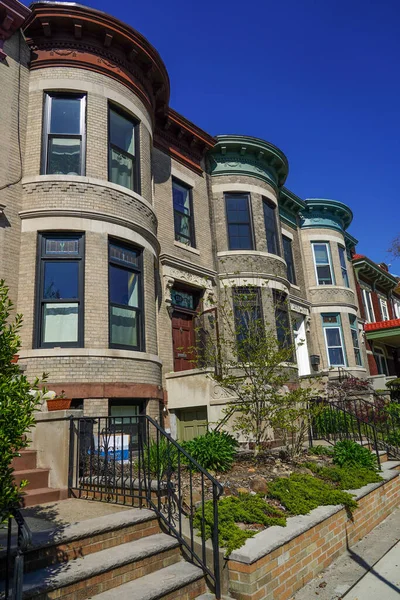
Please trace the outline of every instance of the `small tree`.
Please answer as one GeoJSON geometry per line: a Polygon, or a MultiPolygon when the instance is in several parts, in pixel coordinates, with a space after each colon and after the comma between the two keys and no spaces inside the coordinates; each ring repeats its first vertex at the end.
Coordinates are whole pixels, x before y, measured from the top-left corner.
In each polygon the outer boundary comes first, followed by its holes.
{"type": "Polygon", "coordinates": [[[222,289],[220,299],[214,308],[215,318],[214,328],[205,333],[204,326],[200,328],[201,348],[197,348],[198,362],[202,365],[214,365],[214,370],[209,375],[225,392],[230,399],[225,414],[233,417],[233,430],[241,432],[255,444],[255,456],[270,438],[271,430],[279,428],[291,453],[297,453],[301,447],[307,430],[308,402],[311,395],[311,389],[300,387],[298,377],[288,363],[293,363],[295,352],[292,342],[287,311],[278,306],[276,315],[281,316],[282,322],[278,324],[278,337],[274,318],[273,326],[264,320],[261,305],[260,289],[251,285],[233,290],[227,286],[222,289]]]}
{"type": "Polygon", "coordinates": [[[397,236],[397,237],[392,240],[390,248],[388,250],[392,255],[395,258],[400,258],[400,235],[397,236]]]}
{"type": "Polygon", "coordinates": [[[19,455],[19,451],[28,445],[27,435],[34,424],[34,412],[41,400],[42,394],[38,387],[39,383],[38,378],[32,385],[23,374],[18,364],[13,363],[13,357],[17,354],[20,347],[20,339],[18,333],[22,324],[22,316],[18,315],[12,318],[11,313],[13,305],[9,298],[9,291],[3,280],[0,280],[0,524],[7,518],[11,510],[19,506],[21,501],[21,493],[27,482],[23,481],[19,486],[15,483],[11,464],[13,459],[19,455]]]}

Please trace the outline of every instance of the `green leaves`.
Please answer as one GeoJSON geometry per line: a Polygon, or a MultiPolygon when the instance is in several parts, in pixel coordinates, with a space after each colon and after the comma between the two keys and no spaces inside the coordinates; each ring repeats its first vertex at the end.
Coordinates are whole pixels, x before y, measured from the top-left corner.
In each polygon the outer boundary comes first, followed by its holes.
{"type": "Polygon", "coordinates": [[[183,448],[206,470],[225,472],[231,468],[234,460],[236,449],[239,445],[235,438],[228,433],[223,431],[211,431],[190,441],[182,443],[183,448]]]}
{"type": "Polygon", "coordinates": [[[362,446],[357,443],[350,440],[343,440],[336,443],[334,448],[333,459],[333,463],[341,467],[345,466],[350,467],[363,467],[374,471],[378,469],[378,465],[376,455],[372,453],[369,449],[362,446]]]}

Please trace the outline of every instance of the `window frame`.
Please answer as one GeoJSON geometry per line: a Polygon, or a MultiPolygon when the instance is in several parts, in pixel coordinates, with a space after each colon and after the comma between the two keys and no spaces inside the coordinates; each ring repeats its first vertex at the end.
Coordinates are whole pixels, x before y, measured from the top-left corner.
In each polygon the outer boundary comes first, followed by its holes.
{"type": "Polygon", "coordinates": [[[85,176],[86,172],[86,142],[87,132],[86,123],[87,101],[87,96],[86,92],[69,92],[44,90],[43,109],[42,140],[41,167],[40,171],[41,175],[52,175],[48,173],[49,145],[49,139],[53,137],[69,139],[80,139],[81,143],[80,172],[78,175],[70,175],[66,174],[63,176],[85,176]],[[80,134],[52,134],[50,131],[52,103],[52,98],[71,98],[80,99],[80,134]]]}
{"type": "Polygon", "coordinates": [[[339,260],[341,268],[343,282],[345,287],[350,288],[350,283],[348,270],[346,260],[346,251],[345,247],[344,247],[339,244],[338,243],[339,260]]]}
{"type": "Polygon", "coordinates": [[[226,221],[226,227],[228,246],[228,250],[233,251],[254,251],[255,247],[254,227],[250,193],[246,192],[225,192],[224,195],[225,215],[226,221]],[[251,248],[231,248],[231,242],[229,232],[229,225],[242,224],[244,223],[234,222],[230,223],[228,219],[228,215],[227,198],[238,197],[246,198],[247,202],[248,214],[249,221],[248,222],[250,232],[250,236],[251,248]]]}
{"type": "Polygon", "coordinates": [[[113,102],[108,102],[107,125],[107,154],[108,176],[108,181],[113,184],[117,185],[134,192],[141,194],[140,152],[140,121],[134,116],[113,102]],[[111,111],[113,111],[132,123],[134,132],[134,150],[135,154],[133,155],[125,151],[114,144],[111,143],[111,118],[110,120],[111,111]],[[122,154],[132,159],[133,165],[133,177],[134,179],[132,188],[116,183],[111,180],[111,148],[115,149],[122,154]]]}
{"type": "Polygon", "coordinates": [[[396,319],[399,319],[400,317],[400,301],[396,299],[393,298],[392,304],[393,306],[393,312],[396,319]]]}
{"type": "Polygon", "coordinates": [[[144,290],[144,271],[143,248],[122,241],[109,236],[108,241],[108,302],[109,348],[145,352],[145,313],[144,290]],[[127,271],[139,273],[138,307],[130,307],[119,303],[111,302],[111,284],[110,280],[111,264],[127,271]],[[111,309],[114,307],[130,310],[138,315],[138,342],[137,346],[133,346],[121,344],[112,343],[111,318],[112,314],[111,309]],[[137,268],[133,265],[129,266],[111,257],[111,246],[113,245],[131,251],[139,253],[137,268]]]}
{"type": "Polygon", "coordinates": [[[379,298],[379,303],[382,320],[383,321],[389,321],[390,319],[388,307],[388,303],[387,299],[380,297],[379,298]]]}
{"type": "Polygon", "coordinates": [[[335,276],[333,267],[331,251],[330,246],[330,242],[320,241],[311,241],[313,256],[314,266],[316,281],[317,286],[335,285],[335,276]],[[329,266],[330,270],[331,279],[331,283],[320,283],[319,281],[315,251],[315,245],[324,245],[327,249],[328,263],[320,263],[318,266],[329,266]]]}
{"type": "Polygon", "coordinates": [[[264,226],[266,238],[267,249],[268,253],[272,254],[276,256],[281,256],[281,248],[279,232],[278,221],[277,206],[269,199],[264,197],[262,198],[263,206],[263,212],[264,226]],[[272,209],[273,213],[274,231],[273,231],[267,227],[267,222],[265,212],[265,208],[266,206],[272,209]],[[271,250],[270,245],[272,243],[271,238],[268,234],[268,232],[273,233],[275,237],[275,252],[271,250]]]}
{"type": "Polygon", "coordinates": [[[182,242],[176,238],[177,234],[175,227],[175,212],[186,217],[189,216],[190,236],[190,244],[185,244],[187,246],[192,248],[196,248],[195,224],[194,221],[193,198],[193,187],[192,187],[175,177],[172,177],[172,198],[174,221],[174,239],[179,243],[184,244],[184,242],[182,242]],[[189,195],[189,206],[190,214],[188,215],[177,210],[176,210],[174,205],[173,190],[174,183],[188,191],[189,195]]]}
{"type": "Polygon", "coordinates": [[[238,348],[243,341],[238,330],[237,324],[239,320],[239,316],[240,308],[235,302],[235,297],[248,293],[252,293],[256,296],[256,300],[251,306],[255,308],[258,313],[257,316],[257,320],[263,324],[262,336],[265,332],[264,330],[265,324],[262,303],[262,299],[261,288],[257,287],[235,286],[232,289],[232,301],[233,309],[234,329],[238,348]]]}
{"type": "Polygon", "coordinates": [[[356,366],[363,367],[362,355],[361,351],[359,334],[358,327],[358,323],[356,315],[349,313],[348,314],[352,340],[353,344],[353,349],[355,358],[356,366]],[[354,344],[355,338],[357,342],[357,345],[354,344]],[[353,333],[355,333],[356,338],[353,337],[353,333]]]}
{"type": "Polygon", "coordinates": [[[389,376],[389,372],[390,373],[386,354],[382,347],[378,346],[373,348],[373,354],[377,367],[379,373],[377,374],[383,374],[381,375],[389,376]],[[383,371],[382,373],[380,372],[381,368],[383,371]],[[377,357],[379,357],[378,361],[377,357]]]}
{"type": "MultiPolygon", "coordinates": [[[[293,349],[293,330],[290,315],[290,309],[288,301],[288,295],[281,291],[273,288],[274,319],[275,321],[276,336],[278,341],[282,346],[283,349],[287,350],[292,347],[293,349]],[[287,330],[285,335],[285,339],[282,343],[278,335],[278,323],[277,312],[286,314],[287,323],[288,325],[287,330]]],[[[294,362],[294,356],[293,354],[290,362],[294,362]]]]}
{"type": "Polygon", "coordinates": [[[368,323],[372,323],[376,321],[376,320],[372,299],[372,295],[371,297],[372,292],[371,290],[366,288],[367,287],[362,287],[361,289],[366,319],[368,323]],[[368,297],[368,302],[367,300],[368,297]]]}
{"type": "Polygon", "coordinates": [[[84,287],[85,265],[85,236],[84,232],[73,232],[69,231],[64,233],[59,231],[53,233],[49,231],[38,232],[37,247],[36,290],[35,324],[34,331],[34,347],[38,349],[41,348],[53,348],[57,347],[72,348],[79,348],[84,347],[84,305],[85,291],[84,287]],[[43,342],[44,321],[43,318],[44,304],[50,304],[71,303],[73,302],[78,304],[78,338],[76,342],[43,342]],[[78,298],[73,300],[63,299],[57,301],[44,298],[44,286],[45,262],[60,262],[62,261],[78,262],[78,298]],[[57,254],[51,255],[47,255],[45,251],[45,243],[48,238],[55,239],[79,239],[79,250],[78,254],[72,256],[57,254]]]}
{"type": "Polygon", "coordinates": [[[329,367],[335,368],[348,366],[347,361],[346,348],[342,328],[342,321],[340,313],[321,313],[321,320],[324,334],[325,346],[328,362],[329,367]],[[326,331],[328,329],[335,329],[335,328],[339,330],[339,335],[341,343],[341,346],[328,346],[328,343],[326,331]],[[340,348],[341,348],[343,355],[343,364],[336,364],[332,365],[330,359],[329,348],[340,348]],[[323,317],[336,317],[336,323],[334,324],[324,323],[323,317]]]}
{"type": "Polygon", "coordinates": [[[287,267],[287,276],[288,280],[292,285],[296,285],[297,280],[296,279],[296,272],[294,263],[293,246],[293,240],[282,233],[282,239],[283,257],[286,263],[287,267]],[[285,249],[285,241],[289,242],[290,262],[288,262],[285,249]],[[290,266],[291,268],[291,275],[290,272],[290,266]]]}

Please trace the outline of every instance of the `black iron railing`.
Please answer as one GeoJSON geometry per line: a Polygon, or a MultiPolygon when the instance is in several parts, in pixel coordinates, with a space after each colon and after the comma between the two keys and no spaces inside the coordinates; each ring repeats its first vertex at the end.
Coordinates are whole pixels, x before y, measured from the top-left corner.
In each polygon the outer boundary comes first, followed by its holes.
{"type": "Polygon", "coordinates": [[[217,598],[221,598],[218,522],[218,501],[223,491],[221,484],[204,469],[155,421],[147,415],[127,417],[70,418],[69,487],[71,494],[84,498],[90,498],[142,507],[147,507],[155,511],[166,531],[178,539],[187,558],[202,568],[217,598]],[[212,524],[205,518],[211,509],[213,516],[212,524]],[[205,541],[208,534],[211,542],[205,541]]]}
{"type": "Polygon", "coordinates": [[[4,589],[5,593],[5,600],[22,600],[23,590],[24,554],[31,543],[31,532],[22,515],[18,509],[13,509],[8,520],[6,559],[5,585],[4,589]],[[17,527],[16,544],[14,542],[12,532],[14,521],[17,527]]]}
{"type": "Polygon", "coordinates": [[[344,399],[327,400],[320,398],[313,401],[318,406],[310,430],[310,443],[323,439],[331,443],[344,439],[350,439],[362,443],[368,442],[377,455],[378,464],[380,465],[380,458],[379,451],[384,450],[393,457],[400,459],[400,417],[385,407],[382,401],[374,403],[359,397],[348,397],[344,399]]]}

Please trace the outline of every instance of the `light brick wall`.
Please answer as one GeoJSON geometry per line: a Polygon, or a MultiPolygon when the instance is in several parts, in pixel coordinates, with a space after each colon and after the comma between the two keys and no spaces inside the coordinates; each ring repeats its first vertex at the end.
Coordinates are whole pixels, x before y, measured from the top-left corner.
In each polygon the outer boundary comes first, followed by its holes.
{"type": "Polygon", "coordinates": [[[4,50],[7,55],[6,59],[0,63],[0,86],[1,94],[0,127],[2,143],[2,150],[0,154],[0,188],[9,184],[14,184],[0,191],[0,204],[6,205],[4,214],[0,213],[0,279],[4,278],[10,289],[10,297],[16,306],[18,291],[19,251],[20,243],[20,219],[18,214],[21,209],[22,192],[21,185],[18,181],[22,173],[23,163],[21,165],[18,138],[18,117],[19,124],[22,160],[23,161],[26,134],[26,128],[28,105],[29,72],[27,67],[29,59],[28,47],[20,34],[16,32],[4,45],[4,50]]]}
{"type": "Polygon", "coordinates": [[[98,399],[90,398],[88,399],[84,399],[84,406],[83,408],[85,417],[107,417],[109,414],[109,402],[108,398],[100,398],[98,399]]]}
{"type": "Polygon", "coordinates": [[[325,520],[251,564],[232,560],[228,560],[230,587],[230,594],[238,600],[289,600],[293,594],[327,567],[346,550],[347,544],[351,547],[385,519],[399,505],[400,480],[397,476],[358,500],[359,507],[354,511],[352,520],[343,508],[325,520]]]}

